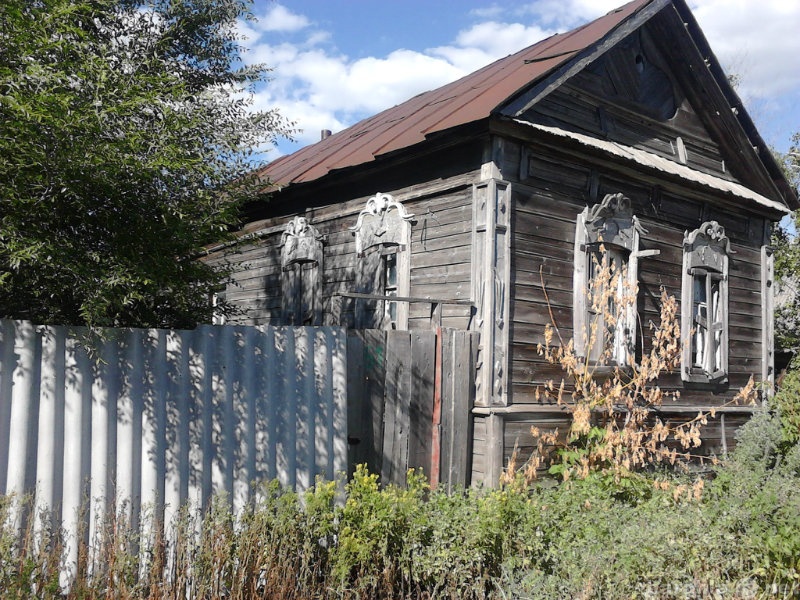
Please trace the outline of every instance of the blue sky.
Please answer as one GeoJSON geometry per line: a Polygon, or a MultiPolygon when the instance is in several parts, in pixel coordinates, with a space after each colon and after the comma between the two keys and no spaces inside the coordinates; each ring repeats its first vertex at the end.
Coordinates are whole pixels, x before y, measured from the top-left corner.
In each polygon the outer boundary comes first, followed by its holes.
{"type": "MultiPolygon", "coordinates": [[[[273,68],[271,81],[257,89],[253,106],[267,109],[276,108],[297,127],[296,142],[283,141],[266,156],[276,157],[318,140],[321,128],[336,131],[420,93],[447,83],[548,36],[577,26],[621,5],[625,0],[536,0],[527,2],[499,0],[402,0],[255,0],[253,11],[258,20],[241,24],[242,44],[247,47],[246,62],[263,62],[273,68]]],[[[738,91],[766,142],[785,152],[793,132],[800,130],[800,0],[688,0],[722,67],[742,78],[738,91]]]]}

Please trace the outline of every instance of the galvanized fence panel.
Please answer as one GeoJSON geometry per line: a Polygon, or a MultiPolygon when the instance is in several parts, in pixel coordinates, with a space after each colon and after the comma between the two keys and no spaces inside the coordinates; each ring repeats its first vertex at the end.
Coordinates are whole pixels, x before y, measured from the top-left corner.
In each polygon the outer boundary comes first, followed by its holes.
{"type": "Polygon", "coordinates": [[[226,492],[234,508],[240,508],[253,496],[252,482],[277,478],[283,485],[301,490],[312,486],[317,475],[330,479],[347,470],[346,330],[336,327],[279,327],[203,326],[191,331],[107,329],[99,336],[81,328],[39,327],[24,321],[1,320],[0,325],[0,494],[34,494],[36,508],[50,510],[55,522],[64,525],[68,532],[77,533],[78,512],[84,509],[91,528],[112,508],[126,512],[134,526],[145,525],[142,514],[169,522],[176,509],[187,502],[206,508],[214,493],[226,492]]]}

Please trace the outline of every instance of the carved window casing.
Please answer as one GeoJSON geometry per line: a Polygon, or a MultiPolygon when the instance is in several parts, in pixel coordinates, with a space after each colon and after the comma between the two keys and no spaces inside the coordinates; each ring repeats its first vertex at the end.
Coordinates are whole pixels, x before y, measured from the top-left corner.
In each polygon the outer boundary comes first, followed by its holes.
{"type": "MultiPolygon", "coordinates": [[[[630,200],[622,194],[607,194],[600,203],[579,213],[577,220],[575,243],[575,265],[573,287],[573,319],[575,352],[587,365],[630,366],[635,359],[638,279],[638,260],[644,254],[639,250],[640,236],[644,231],[632,211],[630,200]],[[606,298],[606,305],[602,306],[592,300],[593,296],[606,298]],[[610,291],[607,286],[614,286],[610,291]]],[[[653,255],[658,251],[648,251],[645,255],[653,255]]]]}
{"type": "Polygon", "coordinates": [[[359,214],[356,223],[351,229],[355,237],[358,260],[356,268],[356,293],[379,297],[371,299],[356,300],[355,323],[356,328],[379,328],[404,330],[408,328],[408,302],[389,302],[386,297],[395,296],[408,297],[410,285],[410,246],[413,215],[407,213],[403,205],[388,194],[379,193],[367,200],[365,207],[359,214]]]}
{"type": "Polygon", "coordinates": [[[322,316],[321,280],[323,269],[323,238],[304,216],[296,216],[288,223],[281,237],[282,293],[282,322],[287,325],[306,326],[322,325],[322,316]]]}
{"type": "Polygon", "coordinates": [[[723,227],[715,221],[709,221],[690,233],[686,232],[683,245],[682,302],[682,337],[683,343],[682,368],[682,379],[687,382],[719,384],[727,381],[728,369],[728,269],[729,257],[733,252],[723,227]]]}
{"type": "Polygon", "coordinates": [[[212,325],[225,325],[227,321],[226,316],[220,309],[220,307],[226,300],[226,292],[224,288],[220,288],[219,290],[214,291],[210,294],[209,299],[212,311],[212,317],[211,321],[212,325]]]}

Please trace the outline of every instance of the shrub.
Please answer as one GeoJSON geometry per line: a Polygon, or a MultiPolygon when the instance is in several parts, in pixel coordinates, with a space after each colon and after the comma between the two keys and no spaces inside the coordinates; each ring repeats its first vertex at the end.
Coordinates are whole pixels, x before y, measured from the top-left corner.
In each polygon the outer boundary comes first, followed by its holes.
{"type": "MultiPolygon", "coordinates": [[[[595,316],[585,324],[585,330],[576,332],[584,349],[601,346],[597,360],[591,363],[576,353],[574,340],[564,341],[554,322],[545,328],[544,343],[538,346],[539,354],[549,363],[561,367],[565,375],[559,384],[551,380],[535,394],[553,401],[571,415],[571,423],[565,437],[560,437],[558,431],[540,431],[534,426],[531,431],[538,447],[521,469],[515,452],[502,481],[512,481],[518,468],[529,483],[537,479],[542,466],[549,466],[548,472],[565,480],[600,475],[602,480],[625,493],[639,494],[650,483],[635,476],[636,471],[664,464],[686,464],[695,457],[693,453],[701,444],[701,429],[715,414],[715,408],[680,423],[664,422],[657,414],[665,399],[677,399],[679,392],[665,392],[658,384],[658,376],[672,371],[680,365],[682,349],[678,302],[662,288],[660,299],[660,321],[650,324],[650,344],[637,361],[631,346],[626,353],[628,364],[619,364],[621,339],[606,332],[621,328],[636,311],[637,285],[630,283],[624,266],[618,270],[611,261],[600,262],[595,258],[592,278],[587,294],[588,313],[595,316]]],[[[755,381],[751,380],[728,404],[754,403],[757,396],[755,381]]],[[[542,289],[547,301],[547,292],[542,278],[542,289]]]]}

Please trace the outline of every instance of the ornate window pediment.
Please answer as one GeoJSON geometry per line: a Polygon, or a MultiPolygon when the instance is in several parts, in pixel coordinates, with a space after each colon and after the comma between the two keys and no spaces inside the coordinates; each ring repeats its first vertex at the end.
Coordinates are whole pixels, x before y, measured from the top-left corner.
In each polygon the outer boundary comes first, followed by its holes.
{"type": "Polygon", "coordinates": [[[309,224],[307,218],[300,216],[295,216],[287,225],[281,236],[281,266],[285,270],[299,263],[320,263],[322,259],[322,249],[324,236],[320,235],[316,228],[309,224]]]}
{"type": "Polygon", "coordinates": [[[366,250],[377,245],[391,245],[406,246],[410,241],[410,231],[414,215],[408,214],[402,204],[394,200],[390,194],[378,193],[376,195],[368,199],[365,208],[359,213],[356,224],[350,228],[356,238],[356,249],[359,256],[363,255],[366,250]]]}
{"type": "Polygon", "coordinates": [[[734,253],[731,248],[730,241],[721,225],[715,221],[704,222],[701,227],[691,232],[686,232],[683,245],[687,260],[687,268],[692,269],[698,268],[714,270],[720,272],[726,267],[727,257],[734,253]]]}
{"type": "Polygon", "coordinates": [[[634,250],[638,241],[637,235],[644,232],[637,218],[633,214],[630,199],[620,193],[606,195],[602,201],[591,208],[587,208],[583,219],[586,232],[586,243],[591,244],[598,244],[602,243],[608,246],[621,248],[630,252],[634,250]]]}

